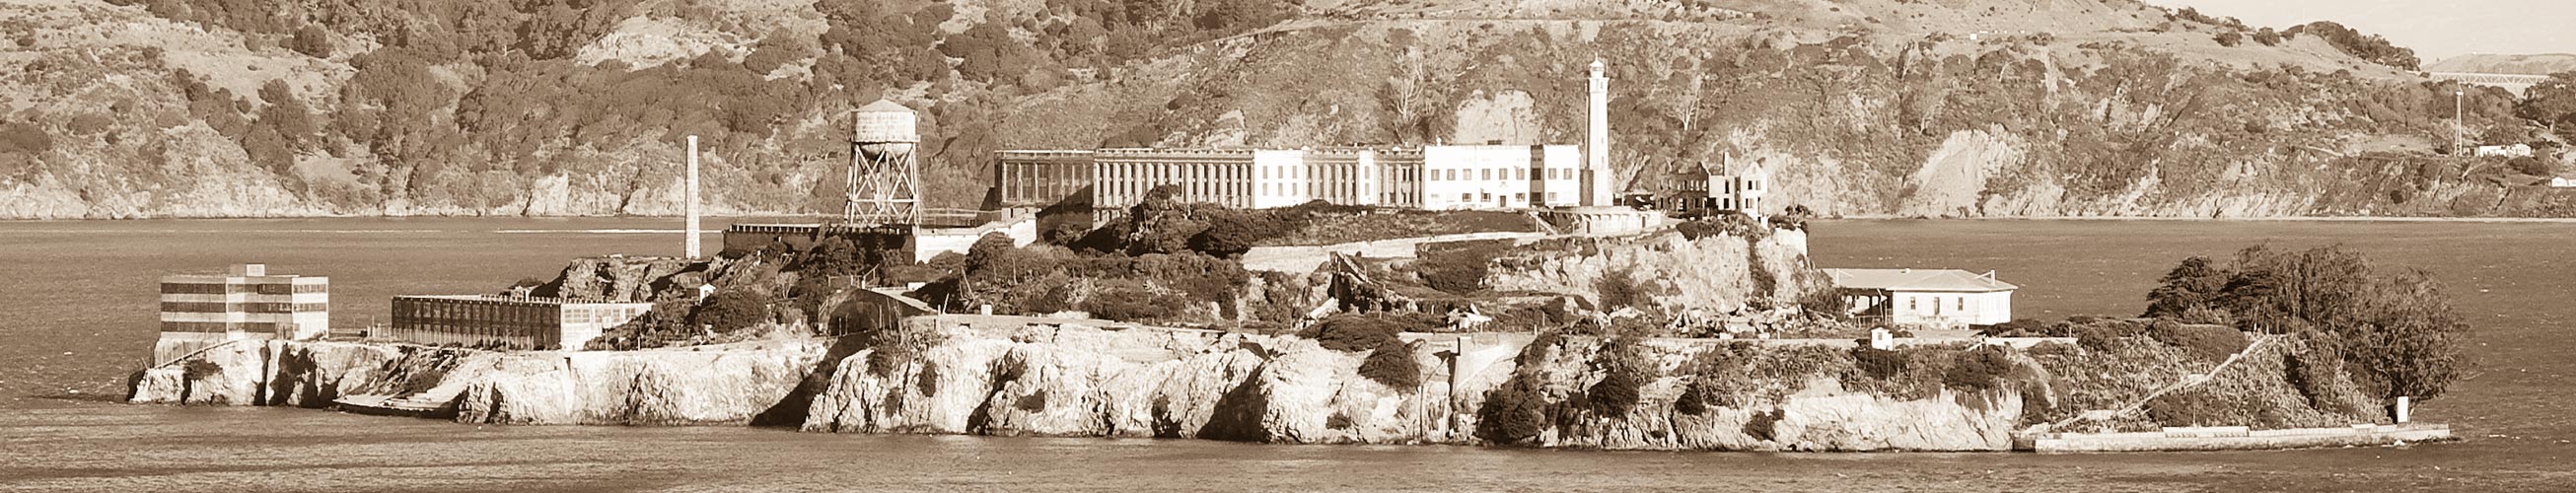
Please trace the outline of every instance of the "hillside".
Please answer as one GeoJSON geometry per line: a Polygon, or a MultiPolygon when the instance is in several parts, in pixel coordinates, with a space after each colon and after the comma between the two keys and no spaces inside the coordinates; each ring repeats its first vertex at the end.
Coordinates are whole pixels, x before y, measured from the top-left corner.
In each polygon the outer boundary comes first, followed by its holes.
{"type": "Polygon", "coordinates": [[[2548,75],[2561,72],[2576,71],[2576,54],[2475,54],[2450,57],[2425,67],[2427,71],[2444,72],[2548,75]]]}
{"type": "MultiPolygon", "coordinates": [[[[847,109],[884,96],[921,110],[930,197],[945,206],[979,205],[992,150],[1011,147],[1579,141],[1580,66],[1596,56],[1613,61],[1614,164],[1635,189],[1662,188],[1666,171],[1727,155],[1763,160],[1779,173],[1774,201],[1841,215],[2013,216],[2572,215],[2571,199],[2501,165],[2434,155],[2449,142],[2447,89],[2412,76],[2413,55],[2357,32],[2303,26],[2279,32],[2123,0],[2012,1],[1808,0],[1311,0],[1292,5],[1273,0],[983,0],[866,2],[598,0],[403,2],[363,8],[325,1],[254,6],[214,0],[31,0],[0,5],[0,68],[0,217],[61,218],[350,215],[656,215],[677,213],[679,143],[686,134],[704,138],[715,214],[836,211],[847,109]]],[[[2467,98],[2469,132],[2492,141],[2538,139],[2503,91],[2479,89],[2467,98]]]]}

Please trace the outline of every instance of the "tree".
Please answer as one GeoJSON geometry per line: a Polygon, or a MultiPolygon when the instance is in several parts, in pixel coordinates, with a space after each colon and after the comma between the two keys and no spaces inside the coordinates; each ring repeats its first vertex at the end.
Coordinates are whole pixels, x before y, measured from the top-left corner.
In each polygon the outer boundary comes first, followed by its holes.
{"type": "Polygon", "coordinates": [[[2252,36],[2253,40],[2260,44],[2267,46],[2276,46],[2284,40],[2282,35],[2271,27],[2265,27],[2260,29],[2252,36]]]}
{"type": "Polygon", "coordinates": [[[2224,31],[2215,36],[2216,42],[2222,46],[2229,47],[2233,47],[2241,45],[2244,37],[2241,33],[2234,31],[2224,31]]]}
{"type": "Polygon", "coordinates": [[[2242,250],[2226,268],[2214,267],[2207,259],[2187,259],[2169,274],[2164,286],[2151,293],[2150,315],[2166,315],[2195,298],[2205,299],[2205,307],[2224,309],[2244,327],[2270,333],[2320,331],[2344,340],[2344,357],[2357,382],[2376,397],[2434,398],[2459,378],[2465,363],[2461,355],[2471,331],[2427,273],[2410,268],[2392,275],[2377,273],[2366,258],[2335,245],[2294,252],[2259,245],[2242,250]],[[2215,297],[2207,297],[2207,280],[2217,276],[2228,280],[2215,297]]]}
{"type": "Polygon", "coordinates": [[[2564,140],[2576,140],[2576,71],[2554,73],[2546,80],[2527,89],[2526,96],[2515,109],[2518,116],[2546,125],[2553,125],[2564,140]]]}
{"type": "Polygon", "coordinates": [[[2527,175],[2544,176],[2555,175],[2555,170],[2550,161],[2529,156],[2511,158],[2506,163],[2508,167],[2518,173],[2527,175]]]}
{"type": "Polygon", "coordinates": [[[2149,305],[2142,317],[2178,317],[2194,308],[2206,307],[2221,295],[2228,283],[2229,273],[2219,268],[2208,257],[2192,255],[2162,277],[2161,285],[2148,293],[2149,305]]]}
{"type": "Polygon", "coordinates": [[[335,48],[327,33],[317,25],[307,24],[297,30],[286,45],[291,50],[318,58],[326,58],[330,57],[335,48]]]}
{"type": "Polygon", "coordinates": [[[2369,312],[2332,330],[2347,341],[2343,349],[2356,382],[2372,395],[2384,398],[2406,396],[2424,400],[2437,397],[2459,378],[2466,363],[2461,356],[2471,330],[2424,271],[2412,269],[2382,280],[2366,296],[2369,312]]]}

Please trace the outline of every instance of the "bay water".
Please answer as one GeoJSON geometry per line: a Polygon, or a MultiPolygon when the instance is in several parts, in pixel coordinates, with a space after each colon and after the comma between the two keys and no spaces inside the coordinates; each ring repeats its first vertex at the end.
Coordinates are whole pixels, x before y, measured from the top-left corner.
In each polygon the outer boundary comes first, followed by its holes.
{"type": "Polygon", "coordinates": [[[2466,441],[2412,446],[2253,452],[2050,455],[1995,453],[1742,453],[1537,450],[1445,446],[1300,446],[1173,440],[828,434],[741,427],[482,426],[300,409],[123,405],[125,378],[147,361],[156,328],[157,276],[171,272],[216,270],[233,263],[267,263],[271,272],[331,276],[334,325],[383,323],[391,295],[493,292],[521,278],[551,278],[572,256],[678,254],[680,220],[667,218],[336,218],[294,219],[0,222],[0,407],[0,491],[910,491],[1423,490],[1526,491],[2576,491],[2575,347],[2565,327],[2576,315],[2576,224],[2548,222],[1933,220],[1833,220],[1814,223],[1810,253],[1819,266],[1990,269],[2017,286],[2016,315],[2027,318],[2137,314],[2156,278],[2186,255],[2223,256],[2258,242],[2293,248],[2340,243],[2389,267],[2432,271],[2475,327],[2474,376],[2418,408],[2417,420],[2450,423],[2466,441]]]}

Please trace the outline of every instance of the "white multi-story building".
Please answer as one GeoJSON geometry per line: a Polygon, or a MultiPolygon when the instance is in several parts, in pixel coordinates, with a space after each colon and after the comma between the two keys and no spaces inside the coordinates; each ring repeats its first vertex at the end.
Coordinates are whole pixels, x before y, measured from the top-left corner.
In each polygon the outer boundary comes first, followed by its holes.
{"type": "Polygon", "coordinates": [[[1711,208],[1724,211],[1737,211],[1756,216],[1762,215],[1763,200],[1769,192],[1770,172],[1758,161],[1738,164],[1729,159],[1721,172],[1711,174],[1707,185],[1711,208]]]}
{"type": "Polygon", "coordinates": [[[160,278],[160,335],[155,347],[155,365],[161,364],[227,341],[247,339],[319,339],[329,334],[329,279],[323,276],[269,275],[264,264],[238,264],[221,274],[173,274],[160,278]]]}
{"type": "Polygon", "coordinates": [[[1440,210],[1471,209],[1499,209],[1578,206],[1583,194],[1581,149],[1570,145],[1443,145],[1426,147],[1423,152],[1422,208],[1440,210]]]}

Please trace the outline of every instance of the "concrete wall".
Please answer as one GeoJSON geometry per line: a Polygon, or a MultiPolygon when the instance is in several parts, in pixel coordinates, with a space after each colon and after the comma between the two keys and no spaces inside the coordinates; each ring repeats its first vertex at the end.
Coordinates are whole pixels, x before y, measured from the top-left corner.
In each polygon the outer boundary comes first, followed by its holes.
{"type": "Polygon", "coordinates": [[[1255,247],[1243,254],[1242,261],[1247,269],[1297,273],[1311,272],[1334,253],[1372,258],[1413,258],[1418,244],[1458,241],[1502,239],[1534,239],[1546,237],[1542,232],[1480,232],[1310,246],[1281,246],[1255,247]]]}
{"type": "Polygon", "coordinates": [[[1034,214],[1001,218],[995,222],[969,228],[919,228],[913,240],[912,255],[915,262],[927,262],[943,253],[967,254],[973,245],[985,235],[998,232],[1011,238],[1015,246],[1025,247],[1037,240],[1038,232],[1034,214]]]}

